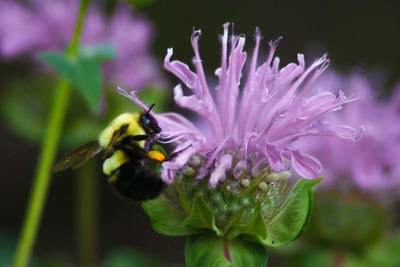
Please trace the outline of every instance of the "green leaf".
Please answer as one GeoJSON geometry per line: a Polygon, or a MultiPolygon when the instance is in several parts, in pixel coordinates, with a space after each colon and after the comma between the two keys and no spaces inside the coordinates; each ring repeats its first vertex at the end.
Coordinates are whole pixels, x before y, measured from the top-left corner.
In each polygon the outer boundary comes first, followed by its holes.
{"type": "Polygon", "coordinates": [[[153,229],[159,233],[171,236],[180,236],[187,235],[195,233],[194,231],[182,224],[185,217],[185,213],[178,208],[172,201],[166,199],[165,195],[161,195],[161,196],[155,199],[143,202],[142,205],[143,208],[150,218],[153,229]]]}
{"type": "MultiPolygon", "coordinates": [[[[240,219],[237,215],[231,222],[232,227],[228,230],[227,238],[229,239],[233,239],[240,235],[244,234],[250,236],[254,236],[258,240],[264,240],[267,236],[265,223],[262,216],[260,212],[260,206],[260,202],[257,207],[257,209],[254,215],[255,215],[248,223],[244,225],[236,224],[240,219]]],[[[239,216],[241,216],[242,212],[241,213],[240,211],[239,216]]]]}
{"type": "Polygon", "coordinates": [[[256,267],[267,266],[268,256],[267,252],[265,248],[259,244],[255,242],[249,242],[238,239],[232,240],[234,241],[229,241],[228,245],[228,249],[234,266],[241,267],[241,266],[246,267],[250,267],[252,266],[256,267]]]}
{"type": "Polygon", "coordinates": [[[281,209],[273,219],[266,225],[267,229],[267,237],[263,242],[264,245],[273,246],[277,247],[286,245],[298,237],[302,231],[309,217],[313,200],[313,188],[324,178],[320,178],[316,180],[312,180],[302,179],[297,182],[287,198],[281,209]]]}
{"type": "Polygon", "coordinates": [[[109,44],[102,44],[98,45],[94,45],[84,46],[80,48],[79,53],[79,57],[90,59],[96,59],[101,61],[106,60],[111,60],[115,58],[116,54],[116,50],[114,46],[109,44]]]}
{"type": "Polygon", "coordinates": [[[66,57],[65,55],[56,53],[41,53],[40,58],[54,67],[58,73],[77,89],[84,98],[93,112],[97,112],[102,89],[101,61],[96,58],[79,57],[73,58],[66,57]]]}
{"type": "Polygon", "coordinates": [[[194,200],[191,211],[187,218],[184,220],[183,225],[189,227],[187,228],[196,229],[209,229],[215,231],[216,234],[221,235],[223,235],[222,234],[216,226],[215,223],[214,217],[214,213],[210,208],[205,202],[202,197],[196,197],[194,200]]]}
{"type": "Polygon", "coordinates": [[[227,240],[214,234],[203,234],[199,235],[193,235],[188,238],[186,244],[185,251],[186,267],[209,267],[213,266],[218,267],[225,267],[229,266],[242,267],[261,267],[267,265],[268,256],[264,247],[259,244],[238,239],[231,240],[227,240]]]}
{"type": "MultiPolygon", "coordinates": [[[[186,213],[189,214],[192,210],[192,205],[186,196],[181,187],[179,184],[178,179],[174,179],[174,180],[171,186],[173,187],[173,191],[177,192],[178,194],[178,196],[177,196],[181,206],[186,213]]],[[[185,179],[184,177],[183,179],[185,179]]]]}

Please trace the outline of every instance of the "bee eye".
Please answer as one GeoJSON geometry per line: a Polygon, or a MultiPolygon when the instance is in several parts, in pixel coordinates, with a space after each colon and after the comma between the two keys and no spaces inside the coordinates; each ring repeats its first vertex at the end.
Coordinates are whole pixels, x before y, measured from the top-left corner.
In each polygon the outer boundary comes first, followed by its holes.
{"type": "Polygon", "coordinates": [[[150,122],[149,117],[148,119],[145,115],[141,115],[140,117],[140,121],[141,125],[145,127],[146,126],[150,124],[150,122]]]}
{"type": "Polygon", "coordinates": [[[157,121],[150,115],[146,113],[140,116],[140,124],[146,132],[148,134],[152,134],[156,133],[157,134],[161,132],[161,128],[158,125],[157,121]]]}

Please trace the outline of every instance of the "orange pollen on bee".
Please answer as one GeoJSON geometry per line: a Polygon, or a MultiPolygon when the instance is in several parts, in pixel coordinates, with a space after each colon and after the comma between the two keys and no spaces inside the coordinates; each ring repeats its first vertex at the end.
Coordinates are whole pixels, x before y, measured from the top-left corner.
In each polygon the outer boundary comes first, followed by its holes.
{"type": "Polygon", "coordinates": [[[152,150],[147,153],[148,157],[159,162],[163,162],[165,160],[165,156],[160,152],[155,150],[152,150]]]}

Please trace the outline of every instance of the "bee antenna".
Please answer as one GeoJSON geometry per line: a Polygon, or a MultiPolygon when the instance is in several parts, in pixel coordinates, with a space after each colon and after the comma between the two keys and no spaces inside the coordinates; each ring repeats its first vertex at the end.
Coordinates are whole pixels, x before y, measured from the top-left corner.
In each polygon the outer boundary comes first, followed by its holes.
{"type": "Polygon", "coordinates": [[[153,103],[149,108],[147,112],[148,115],[149,113],[155,105],[155,103],[153,103]]]}

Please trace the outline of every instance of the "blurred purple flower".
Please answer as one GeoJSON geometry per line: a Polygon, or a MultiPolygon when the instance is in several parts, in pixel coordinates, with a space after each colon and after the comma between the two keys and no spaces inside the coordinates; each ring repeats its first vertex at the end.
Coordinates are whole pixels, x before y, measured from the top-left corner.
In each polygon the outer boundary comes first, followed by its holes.
{"type": "MultiPolygon", "coordinates": [[[[132,9],[127,5],[120,4],[115,12],[110,18],[106,17],[96,5],[91,5],[85,21],[81,39],[84,45],[91,45],[107,43],[114,45],[117,52],[116,59],[111,63],[106,64],[104,68],[106,76],[108,82],[116,82],[132,88],[141,88],[147,85],[161,85],[162,80],[155,63],[149,52],[149,47],[152,37],[152,27],[146,19],[140,16],[132,17],[132,9]]],[[[0,55],[6,58],[32,54],[49,50],[55,50],[62,51],[68,44],[72,36],[79,7],[79,0],[32,0],[25,4],[12,0],[5,0],[0,3],[0,55]]]]}
{"type": "Polygon", "coordinates": [[[353,143],[331,138],[316,138],[299,140],[298,147],[316,155],[326,166],[323,174],[326,178],[325,185],[334,185],[339,189],[342,185],[346,191],[352,187],[375,191],[391,189],[398,190],[400,183],[400,85],[397,89],[395,94],[390,101],[378,101],[370,82],[359,73],[354,73],[348,77],[341,76],[333,72],[329,72],[320,79],[317,85],[331,91],[335,92],[338,88],[347,89],[351,92],[356,93],[361,97],[351,105],[346,106],[342,112],[326,114],[324,118],[333,121],[339,121],[353,126],[364,125],[366,129],[364,136],[359,142],[353,143]]]}
{"type": "MultiPolygon", "coordinates": [[[[209,174],[209,185],[214,188],[229,170],[233,176],[252,178],[265,171],[268,167],[275,172],[287,171],[289,160],[297,172],[305,178],[313,179],[318,177],[322,167],[317,159],[291,147],[292,142],[300,137],[312,135],[322,135],[337,136],[344,139],[356,140],[359,134],[351,127],[327,121],[319,121],[318,118],[324,113],[340,109],[343,103],[352,102],[355,98],[347,98],[341,91],[337,96],[329,92],[322,92],[307,98],[312,84],[328,65],[328,59],[324,56],[313,63],[310,67],[306,68],[303,55],[298,54],[298,64],[291,63],[279,70],[279,58],[274,56],[275,50],[280,38],[269,44],[270,50],[266,60],[262,65],[257,67],[257,62],[261,36],[257,29],[255,37],[256,42],[246,83],[241,93],[239,91],[242,69],[246,59],[246,54],[243,50],[246,39],[242,36],[228,36],[229,24],[225,24],[222,39],[222,65],[215,72],[220,81],[216,89],[216,102],[213,98],[207,84],[199,52],[198,43],[201,31],[195,31],[191,37],[195,55],[193,62],[197,73],[192,72],[187,65],[179,61],[170,61],[173,53],[172,48],[168,50],[164,63],[166,69],[176,75],[194,94],[185,97],[180,83],[174,89],[175,101],[179,106],[193,110],[207,120],[210,129],[198,128],[185,118],[175,113],[153,114],[163,130],[162,137],[175,140],[178,144],[174,151],[181,151],[177,157],[163,164],[162,177],[167,183],[171,183],[178,169],[182,168],[190,160],[204,163],[198,176],[199,180],[209,174]],[[230,37],[230,53],[227,52],[230,37]]],[[[129,97],[142,107],[148,109],[132,92],[130,96],[120,89],[121,93],[129,97]]]]}

